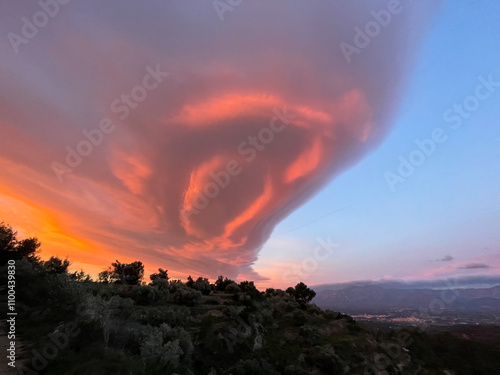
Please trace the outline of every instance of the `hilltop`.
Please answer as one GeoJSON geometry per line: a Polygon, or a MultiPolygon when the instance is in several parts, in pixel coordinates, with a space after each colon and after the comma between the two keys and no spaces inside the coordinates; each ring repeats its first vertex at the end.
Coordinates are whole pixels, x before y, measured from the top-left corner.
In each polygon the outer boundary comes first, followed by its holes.
{"type": "MultiPolygon", "coordinates": [[[[21,374],[105,375],[206,374],[212,375],[279,374],[295,375],[316,374],[406,374],[493,374],[498,365],[498,348],[487,342],[480,342],[447,333],[429,335],[417,329],[382,332],[364,326],[348,315],[337,311],[321,309],[310,302],[315,293],[302,282],[285,290],[273,289],[258,291],[251,281],[236,282],[220,276],[213,284],[201,277],[195,280],[189,276],[186,281],[170,280],[166,270],[159,269],[148,284],[143,281],[142,262],[123,264],[118,261],[100,275],[101,282],[94,281],[83,272],[68,273],[69,261],[55,258],[42,262],[34,252],[29,252],[15,261],[14,272],[9,280],[15,279],[16,345],[24,345],[24,352],[17,351],[16,366],[21,374]]],[[[18,256],[14,248],[2,251],[5,258],[18,256]]],[[[7,289],[2,288],[2,306],[7,306],[7,289]]],[[[12,268],[2,265],[0,271],[3,279],[12,268]]],[[[37,250],[36,242],[31,242],[33,250],[37,250]]],[[[19,249],[28,249],[29,242],[19,249]]]]}

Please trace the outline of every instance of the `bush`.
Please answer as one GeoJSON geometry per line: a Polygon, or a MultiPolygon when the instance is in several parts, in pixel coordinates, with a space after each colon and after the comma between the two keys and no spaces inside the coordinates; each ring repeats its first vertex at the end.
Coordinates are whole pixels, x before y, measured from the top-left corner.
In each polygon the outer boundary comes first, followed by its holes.
{"type": "Polygon", "coordinates": [[[142,333],[142,338],[140,348],[140,353],[141,359],[145,362],[160,363],[158,364],[165,365],[169,364],[173,365],[177,365],[183,352],[178,339],[164,343],[164,338],[161,329],[147,326],[142,333]]]}
{"type": "Polygon", "coordinates": [[[240,289],[251,297],[251,299],[260,299],[263,294],[256,288],[253,281],[242,281],[239,285],[240,289]]]}
{"type": "Polygon", "coordinates": [[[304,312],[300,310],[296,310],[293,314],[293,321],[295,325],[299,326],[303,326],[307,321],[307,317],[305,313],[304,312]]]}
{"type": "Polygon", "coordinates": [[[130,319],[139,322],[143,324],[149,324],[153,326],[158,326],[164,323],[174,326],[181,324],[189,317],[190,313],[186,307],[174,309],[170,307],[146,307],[148,308],[134,310],[130,319]]]}
{"type": "Polygon", "coordinates": [[[133,299],[137,304],[142,305],[150,305],[156,302],[160,299],[161,294],[159,293],[158,289],[151,286],[138,286],[134,288],[133,295],[133,299]]]}
{"type": "Polygon", "coordinates": [[[178,340],[180,346],[183,352],[182,359],[185,362],[189,361],[191,356],[194,351],[194,346],[191,339],[190,334],[181,327],[177,327],[173,328],[168,324],[162,323],[159,328],[163,335],[164,340],[169,341],[178,340]]]}
{"type": "Polygon", "coordinates": [[[225,292],[230,293],[237,293],[241,291],[241,290],[236,283],[229,283],[225,288],[225,292]]]}
{"type": "Polygon", "coordinates": [[[194,306],[200,304],[202,299],[202,295],[201,292],[193,290],[185,289],[178,289],[172,296],[172,300],[177,303],[183,305],[190,306],[194,306]]]}
{"type": "Polygon", "coordinates": [[[214,287],[216,291],[225,291],[225,289],[228,285],[232,283],[237,284],[232,280],[231,280],[226,277],[225,279],[223,276],[219,276],[217,280],[215,282],[214,287]]]}

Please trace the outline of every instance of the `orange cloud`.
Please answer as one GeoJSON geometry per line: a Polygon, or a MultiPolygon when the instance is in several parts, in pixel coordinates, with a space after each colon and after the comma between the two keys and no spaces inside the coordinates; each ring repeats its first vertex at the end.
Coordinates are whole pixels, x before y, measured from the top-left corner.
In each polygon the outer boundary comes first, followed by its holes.
{"type": "Polygon", "coordinates": [[[77,4],[65,10],[65,16],[51,26],[51,38],[38,37],[20,55],[13,55],[2,48],[0,101],[5,104],[0,108],[1,219],[43,240],[46,254],[68,255],[77,264],[100,270],[114,260],[142,260],[148,268],[163,267],[178,275],[189,273],[215,277],[220,274],[266,280],[266,275],[258,275],[252,267],[275,225],[318,192],[329,180],[362,158],[390,130],[390,117],[413,51],[426,7],[414,2],[391,22],[391,32],[384,32],[349,65],[337,45],[352,38],[353,27],[371,10],[370,5],[362,6],[348,2],[324,2],[313,8],[306,4],[278,2],[248,3],[239,21],[220,24],[211,4],[201,2],[196,9],[184,2],[126,3],[120,13],[105,2],[89,5],[77,4]],[[117,127],[59,182],[51,168],[52,162],[66,163],[68,146],[75,147],[83,138],[83,131],[95,128],[105,116],[117,127]],[[142,83],[145,66],[157,66],[170,73],[162,84],[148,92],[143,100],[132,95],[142,83]],[[131,109],[124,119],[111,104],[118,98],[131,109]],[[209,201],[202,209],[195,203],[202,192],[209,201]],[[141,28],[129,28],[137,22],[137,14],[141,14],[141,28]],[[87,14],[101,15],[89,24],[87,14]],[[226,176],[227,182],[217,182],[215,176],[226,176]],[[204,22],[178,22],[186,18],[204,22]],[[81,34],[81,26],[92,32],[81,34]],[[216,183],[217,194],[209,192],[216,183]]]}

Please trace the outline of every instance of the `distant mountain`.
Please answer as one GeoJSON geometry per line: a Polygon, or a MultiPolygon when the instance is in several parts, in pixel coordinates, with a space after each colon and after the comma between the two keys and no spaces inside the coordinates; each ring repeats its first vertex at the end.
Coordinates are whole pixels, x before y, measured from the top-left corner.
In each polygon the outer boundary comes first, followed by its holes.
{"type": "Polygon", "coordinates": [[[388,288],[377,285],[365,285],[363,286],[348,286],[342,289],[330,290],[324,287],[318,292],[313,302],[321,307],[350,312],[373,311],[391,309],[417,309],[428,306],[437,299],[443,302],[445,307],[449,309],[462,309],[482,311],[487,310],[500,310],[500,286],[488,288],[470,289],[410,289],[388,288]]]}

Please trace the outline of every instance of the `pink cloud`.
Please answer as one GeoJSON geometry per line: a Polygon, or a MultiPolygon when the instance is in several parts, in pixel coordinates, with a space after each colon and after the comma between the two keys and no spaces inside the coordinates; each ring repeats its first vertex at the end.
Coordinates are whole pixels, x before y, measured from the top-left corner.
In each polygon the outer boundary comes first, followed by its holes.
{"type": "Polygon", "coordinates": [[[358,161],[387,135],[414,52],[425,30],[422,14],[430,17],[435,6],[430,2],[408,5],[349,65],[338,45],[344,41],[352,42],[354,26],[363,26],[373,10],[388,6],[383,2],[357,5],[346,3],[291,4],[287,2],[249,3],[222,24],[209,3],[155,2],[146,5],[124,0],[121,13],[107,3],[89,1],[84,4],[73,4],[51,24],[50,38],[41,34],[16,56],[3,44],[1,53],[9,55],[0,65],[0,71],[8,78],[0,91],[2,117],[0,159],[3,174],[1,195],[6,203],[0,214],[15,225],[17,209],[28,215],[34,209],[51,215],[54,227],[41,227],[41,238],[48,239],[52,230],[87,244],[81,247],[51,238],[46,255],[64,245],[76,262],[104,266],[116,259],[141,259],[151,267],[168,267],[174,272],[265,279],[253,271],[252,265],[276,224],[316,193],[325,183],[358,161]],[[112,119],[113,129],[60,184],[50,166],[55,160],[64,163],[67,145],[74,148],[85,139],[81,130],[95,129],[103,118],[112,119]],[[143,84],[147,66],[159,67],[170,75],[143,99],[130,106],[126,116],[120,116],[113,103],[143,84]],[[213,176],[231,176],[227,186],[218,186],[213,176]],[[201,194],[209,198],[205,208],[196,207],[201,194]]]}

